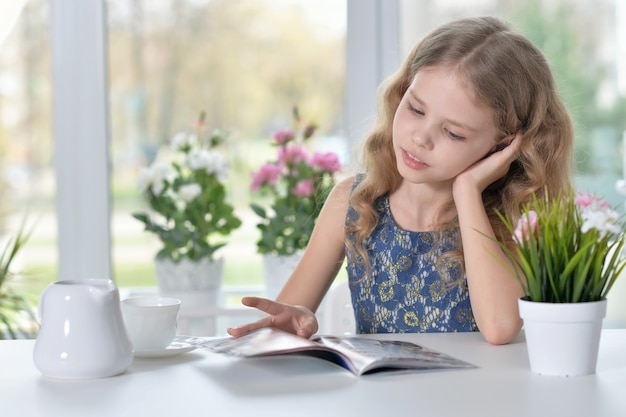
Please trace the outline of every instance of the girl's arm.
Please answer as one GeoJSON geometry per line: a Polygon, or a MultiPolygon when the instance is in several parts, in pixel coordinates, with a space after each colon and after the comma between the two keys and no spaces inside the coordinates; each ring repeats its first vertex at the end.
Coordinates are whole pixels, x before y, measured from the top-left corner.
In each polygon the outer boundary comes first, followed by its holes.
{"type": "Polygon", "coordinates": [[[245,297],[241,300],[244,305],[256,308],[266,313],[264,317],[255,322],[227,330],[233,336],[239,336],[262,327],[276,327],[307,338],[318,331],[318,324],[314,314],[342,265],[344,257],[344,227],[351,190],[354,178],[348,178],[335,186],[326,201],[317,220],[309,242],[300,261],[275,301],[258,297],[245,297]]]}
{"type": "Polygon", "coordinates": [[[522,324],[518,310],[518,299],[523,296],[523,291],[515,276],[505,265],[510,265],[508,258],[497,243],[494,231],[488,219],[482,200],[482,191],[490,184],[505,174],[516,157],[521,142],[519,137],[507,147],[474,165],[456,177],[453,187],[453,195],[458,214],[471,304],[478,327],[487,341],[494,344],[508,344],[518,334],[522,324]]]}

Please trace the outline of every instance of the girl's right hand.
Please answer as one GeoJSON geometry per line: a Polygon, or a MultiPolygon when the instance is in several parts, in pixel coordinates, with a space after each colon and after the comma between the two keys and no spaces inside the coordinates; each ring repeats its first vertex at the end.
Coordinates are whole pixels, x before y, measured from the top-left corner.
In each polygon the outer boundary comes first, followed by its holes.
{"type": "Polygon", "coordinates": [[[307,339],[318,331],[318,323],[315,314],[308,308],[301,306],[296,306],[258,297],[243,297],[242,304],[255,308],[266,313],[264,317],[255,322],[232,328],[228,328],[227,331],[231,336],[238,337],[260,328],[271,327],[280,329],[307,339]]]}
{"type": "Polygon", "coordinates": [[[453,195],[456,196],[459,189],[467,187],[471,187],[482,193],[489,185],[501,178],[509,171],[510,166],[517,158],[522,142],[521,133],[517,133],[510,144],[501,149],[497,149],[462,172],[454,179],[453,186],[453,195]]]}

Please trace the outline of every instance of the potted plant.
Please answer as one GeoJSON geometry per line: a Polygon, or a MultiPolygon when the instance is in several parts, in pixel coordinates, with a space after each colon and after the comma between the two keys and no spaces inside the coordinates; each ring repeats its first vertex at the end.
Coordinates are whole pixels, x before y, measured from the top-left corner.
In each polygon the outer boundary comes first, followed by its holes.
{"type": "Polygon", "coordinates": [[[606,201],[591,194],[570,192],[555,199],[534,197],[522,210],[522,215],[515,224],[501,216],[507,229],[513,235],[514,247],[502,246],[515,267],[515,273],[526,295],[519,302],[520,315],[523,319],[532,371],[547,375],[573,376],[594,373],[595,369],[602,321],[606,312],[607,294],[626,265],[622,252],[624,245],[624,229],[620,217],[606,201]],[[577,357],[578,353],[587,357],[577,357]]]}
{"type": "Polygon", "coordinates": [[[262,165],[259,170],[252,174],[251,190],[269,198],[269,208],[253,202],[250,206],[260,219],[257,225],[261,235],[257,243],[257,252],[262,255],[268,296],[274,298],[295,266],[308,242],[316,220],[327,197],[335,182],[335,175],[341,168],[338,156],[333,152],[317,152],[310,154],[306,147],[316,130],[316,124],[302,122],[297,108],[293,109],[293,127],[278,130],[273,135],[273,144],[277,151],[277,158],[262,165]],[[276,278],[275,284],[266,281],[271,278],[276,278]]]}
{"type": "Polygon", "coordinates": [[[35,336],[39,328],[35,313],[28,299],[17,291],[15,287],[21,275],[14,270],[14,262],[19,252],[30,237],[30,233],[25,231],[23,225],[17,232],[15,236],[9,237],[0,253],[0,339],[11,338],[9,339],[27,338],[31,338],[35,336]]]}
{"type": "Polygon", "coordinates": [[[230,166],[229,162],[217,148],[226,140],[226,135],[218,130],[207,132],[204,113],[202,113],[193,131],[176,134],[171,143],[171,154],[156,160],[148,167],[142,168],[137,181],[137,186],[149,204],[151,212],[139,211],[131,215],[144,224],[146,230],[157,235],[163,245],[156,255],[156,275],[162,294],[183,299],[183,308],[198,305],[215,304],[222,280],[223,258],[216,257],[216,252],[227,243],[227,236],[241,226],[241,221],[235,213],[234,208],[228,201],[225,183],[230,166]]]}

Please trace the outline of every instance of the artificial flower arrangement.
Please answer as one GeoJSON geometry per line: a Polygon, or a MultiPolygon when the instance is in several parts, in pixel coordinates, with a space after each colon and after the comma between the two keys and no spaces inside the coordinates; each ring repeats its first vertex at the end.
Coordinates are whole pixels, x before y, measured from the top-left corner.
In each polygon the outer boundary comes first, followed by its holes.
{"type": "Polygon", "coordinates": [[[501,216],[516,245],[512,251],[503,243],[502,247],[516,267],[516,275],[523,288],[527,300],[536,302],[559,303],[577,303],[603,300],[624,268],[626,263],[622,251],[624,244],[624,228],[618,213],[612,209],[609,203],[589,193],[571,193],[561,198],[557,198],[550,202],[545,198],[534,197],[522,210],[522,215],[515,225],[509,220],[501,216]]]}
{"type": "Polygon", "coordinates": [[[251,203],[251,208],[261,219],[257,226],[262,235],[257,242],[257,250],[259,254],[291,255],[305,248],[323,204],[335,183],[335,175],[341,168],[338,156],[332,152],[316,152],[311,155],[305,148],[305,144],[310,141],[316,129],[316,125],[311,123],[303,124],[297,108],[293,109],[293,127],[280,129],[273,134],[274,144],[277,149],[277,159],[266,163],[256,172],[252,173],[251,191],[271,196],[272,201],[269,210],[256,203],[251,203]]]}
{"type": "Polygon", "coordinates": [[[227,192],[225,184],[230,167],[229,161],[216,148],[226,140],[226,135],[218,130],[207,132],[202,112],[193,132],[178,133],[172,140],[171,145],[174,155],[168,163],[157,160],[148,167],[143,167],[137,180],[137,187],[142,193],[154,213],[136,212],[131,215],[145,224],[145,230],[155,233],[164,245],[157,254],[157,259],[170,259],[176,263],[185,258],[195,262],[204,259],[213,260],[215,252],[226,244],[225,238],[233,231],[241,226],[241,220],[235,215],[233,206],[227,202],[227,192]]]}

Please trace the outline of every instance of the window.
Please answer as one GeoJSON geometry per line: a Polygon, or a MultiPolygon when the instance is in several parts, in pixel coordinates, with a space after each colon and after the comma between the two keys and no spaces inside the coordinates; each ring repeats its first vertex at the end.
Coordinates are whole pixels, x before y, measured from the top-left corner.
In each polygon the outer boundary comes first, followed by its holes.
{"type": "Polygon", "coordinates": [[[110,105],[113,207],[113,270],[118,284],[128,286],[155,286],[154,259],[160,243],[155,235],[143,231],[143,225],[131,216],[132,212],[146,207],[134,185],[139,168],[151,162],[157,152],[168,145],[173,135],[182,130],[189,130],[201,111],[205,111],[207,126],[232,132],[228,155],[232,163],[228,189],[244,225],[232,235],[227,246],[220,251],[225,258],[225,285],[262,284],[261,259],[256,253],[257,218],[250,208],[250,173],[272,157],[271,133],[278,128],[290,125],[292,107],[297,104],[303,117],[314,120],[319,126],[314,147],[320,150],[334,150],[346,154],[343,92],[344,88],[346,8],[345,1],[248,0],[232,1],[147,1],[107,0],[110,105]]]}

